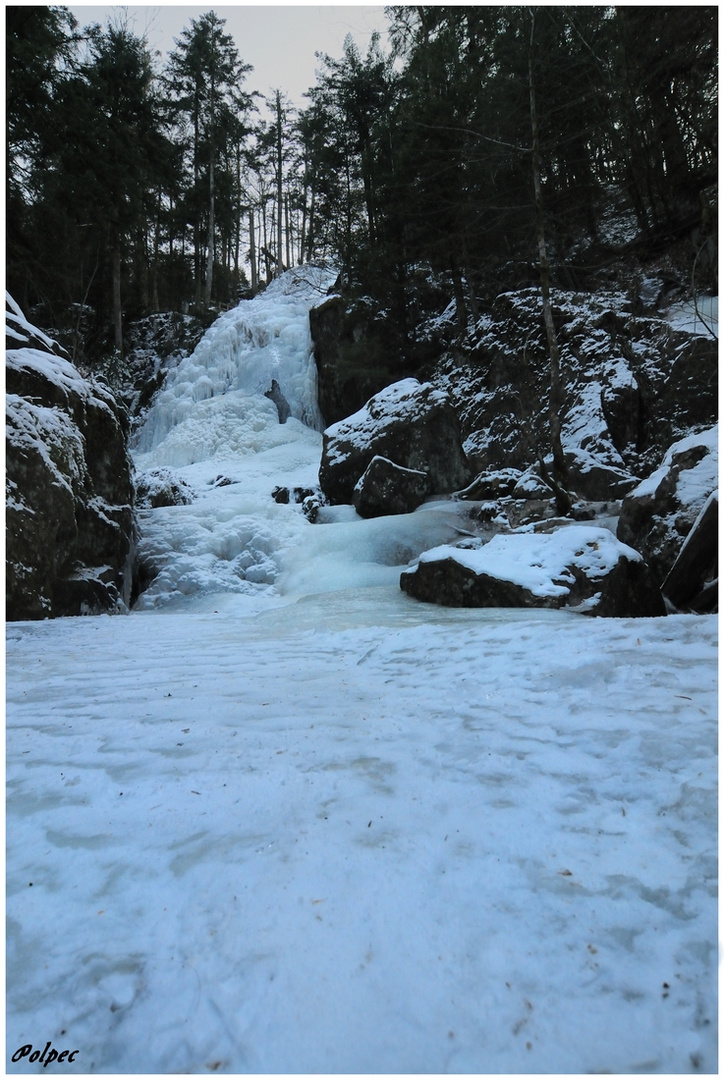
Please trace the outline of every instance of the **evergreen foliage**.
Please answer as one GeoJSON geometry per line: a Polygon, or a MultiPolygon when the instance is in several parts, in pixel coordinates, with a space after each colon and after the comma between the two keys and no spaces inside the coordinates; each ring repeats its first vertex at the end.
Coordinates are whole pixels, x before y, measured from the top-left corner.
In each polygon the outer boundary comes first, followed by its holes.
{"type": "Polygon", "coordinates": [[[327,258],[338,262],[348,287],[369,311],[386,317],[381,363],[396,375],[423,359],[413,331],[432,290],[455,301],[458,336],[467,334],[484,303],[502,291],[539,282],[541,230],[552,284],[580,287],[628,241],[640,254],[682,237],[691,239],[692,276],[716,289],[717,7],[537,7],[533,45],[529,7],[401,6],[388,7],[390,51],[374,35],[364,56],[350,36],[339,59],[320,54],[318,78],[298,116],[279,90],[263,101],[244,87],[250,70],[213,10],[189,22],[161,69],[145,43],[121,22],[79,30],[66,8],[9,6],[7,10],[8,286],[25,309],[45,304],[42,322],[50,326],[74,325],[78,353],[122,350],[123,318],[165,309],[213,310],[258,289],[288,265],[327,258]],[[628,238],[611,235],[611,210],[632,221],[628,238]],[[536,132],[531,129],[531,86],[535,90],[536,132]]]}

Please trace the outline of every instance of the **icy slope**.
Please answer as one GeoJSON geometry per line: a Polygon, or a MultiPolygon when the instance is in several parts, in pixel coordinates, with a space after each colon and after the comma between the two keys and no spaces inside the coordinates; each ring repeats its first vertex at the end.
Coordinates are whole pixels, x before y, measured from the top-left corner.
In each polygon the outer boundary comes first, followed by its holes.
{"type": "Polygon", "coordinates": [[[562,613],[444,611],[417,604],[392,588],[310,598],[251,619],[242,618],[231,595],[218,615],[158,614],[13,625],[8,646],[8,1068],[12,1072],[41,1071],[42,1066],[9,1060],[14,1050],[28,1043],[80,1049],[68,1072],[412,1073],[705,1073],[717,1070],[716,733],[716,619],[705,617],[586,622],[562,613]]]}

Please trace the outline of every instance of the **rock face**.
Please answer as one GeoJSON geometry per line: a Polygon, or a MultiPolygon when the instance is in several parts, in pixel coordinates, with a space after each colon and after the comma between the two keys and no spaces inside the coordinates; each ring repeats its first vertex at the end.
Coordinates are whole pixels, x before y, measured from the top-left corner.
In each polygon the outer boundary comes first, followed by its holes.
{"type": "Polygon", "coordinates": [[[366,518],[386,515],[410,513],[423,503],[429,491],[429,477],[427,472],[403,468],[386,458],[377,455],[372,460],[355,487],[353,494],[353,503],[359,515],[366,518]]]}
{"type": "Polygon", "coordinates": [[[423,553],[417,566],[402,573],[400,582],[402,590],[419,600],[451,606],[572,608],[583,614],[613,617],[661,616],[666,614],[664,602],[653,576],[638,553],[618,542],[609,530],[587,526],[566,526],[547,534],[520,533],[495,537],[485,545],[473,548],[445,546],[423,553]]]}
{"type": "Polygon", "coordinates": [[[291,409],[287,400],[282,392],[277,379],[272,379],[272,384],[270,389],[266,391],[264,396],[270,399],[276,406],[280,424],[285,424],[291,413],[291,409]]]}
{"type": "Polygon", "coordinates": [[[124,362],[128,371],[126,381],[129,385],[123,397],[132,416],[138,418],[143,415],[164,383],[169,370],[176,366],[181,359],[191,354],[208,327],[208,323],[193,316],[173,312],[150,315],[129,324],[125,334],[125,353],[124,362]]]}
{"type": "Polygon", "coordinates": [[[430,493],[447,493],[462,487],[470,481],[470,471],[461,446],[459,425],[448,395],[427,383],[420,384],[416,379],[405,379],[388,387],[370,399],[361,410],[324,431],[319,480],[322,490],[332,504],[352,503],[355,486],[375,456],[381,456],[406,469],[428,473],[430,493]]]}
{"type": "Polygon", "coordinates": [[[660,583],[664,582],[671,570],[687,537],[709,498],[718,486],[718,425],[699,433],[691,435],[674,443],[666,453],[660,467],[634,489],[623,501],[617,532],[618,538],[642,553],[660,583]]]}
{"type": "Polygon", "coordinates": [[[345,389],[343,376],[340,370],[339,355],[341,342],[343,337],[346,305],[341,296],[334,295],[310,310],[309,316],[311,333],[318,376],[318,394],[320,410],[327,423],[334,423],[345,415],[345,406],[349,391],[345,389]]]}
{"type": "MultiPolygon", "coordinates": [[[[717,341],[709,334],[678,329],[655,312],[649,317],[635,314],[631,297],[619,290],[602,288],[594,294],[554,290],[553,313],[560,352],[563,398],[561,414],[563,447],[570,467],[570,488],[582,498],[597,500],[620,499],[656,466],[667,447],[693,429],[717,422],[717,341]]],[[[475,472],[512,467],[524,470],[537,460],[537,443],[547,452],[549,445],[547,417],[549,363],[538,288],[500,294],[479,321],[465,347],[441,354],[432,377],[433,384],[448,391],[459,416],[466,454],[475,472]]]]}
{"type": "Polygon", "coordinates": [[[692,528],[662,586],[662,593],[676,609],[705,613],[716,611],[718,606],[718,493],[714,492],[709,498],[692,528]]]}
{"type": "Polygon", "coordinates": [[[127,417],[110,392],[96,381],[83,379],[78,372],[37,329],[29,325],[12,301],[8,324],[12,346],[6,355],[7,515],[7,545],[6,614],[8,620],[31,619],[127,610],[131,596],[135,543],[132,468],[127,451],[127,417]]]}
{"type": "Polygon", "coordinates": [[[394,328],[389,319],[376,319],[363,301],[350,306],[340,295],[334,294],[309,311],[309,319],[318,376],[318,393],[319,407],[327,425],[335,423],[356,411],[372,396],[391,382],[395,377],[390,371],[399,371],[398,378],[410,369],[400,370],[400,359],[394,344],[394,328]]]}

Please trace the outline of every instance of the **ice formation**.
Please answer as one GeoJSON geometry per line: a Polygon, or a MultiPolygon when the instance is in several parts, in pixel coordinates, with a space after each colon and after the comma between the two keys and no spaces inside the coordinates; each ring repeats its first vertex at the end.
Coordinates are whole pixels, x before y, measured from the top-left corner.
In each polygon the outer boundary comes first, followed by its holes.
{"type": "MultiPolygon", "coordinates": [[[[159,447],[173,430],[195,418],[198,404],[209,402],[204,411],[204,424],[218,431],[223,439],[227,428],[251,416],[275,378],[291,409],[291,415],[316,430],[321,430],[323,423],[317,402],[316,375],[308,316],[309,308],[324,298],[337,276],[334,270],[305,266],[288,271],[252,300],[244,301],[218,319],[209,329],[191,356],[184,358],[170,375],[136,438],[136,449],[143,454],[159,447]]],[[[182,438],[175,441],[176,453],[170,450],[166,464],[189,465],[182,438]]],[[[270,401],[261,415],[279,419],[270,401]]]]}
{"type": "Polygon", "coordinates": [[[432,504],[413,515],[393,516],[383,521],[362,522],[350,507],[324,508],[324,529],[311,528],[298,505],[278,505],[270,493],[279,484],[314,488],[318,479],[323,423],[316,400],[316,373],[307,313],[335,281],[333,272],[307,267],[287,272],[253,300],[243,302],[214,323],[191,356],[173,370],[135,439],[134,460],[139,473],[170,468],[194,495],[190,505],[141,509],[140,558],[155,576],[138,601],[139,610],[193,604],[218,606],[218,593],[233,593],[258,601],[272,600],[280,594],[309,594],[378,584],[397,584],[400,570],[424,549],[457,538],[465,509],[448,503],[432,504]],[[267,395],[274,379],[291,407],[291,416],[282,424],[275,404],[267,395]]]}

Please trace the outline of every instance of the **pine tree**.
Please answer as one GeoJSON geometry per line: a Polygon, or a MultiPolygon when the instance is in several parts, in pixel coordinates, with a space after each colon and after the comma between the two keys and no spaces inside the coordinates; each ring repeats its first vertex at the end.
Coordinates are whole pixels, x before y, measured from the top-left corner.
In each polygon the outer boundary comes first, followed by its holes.
{"type": "Polygon", "coordinates": [[[58,90],[73,69],[77,44],[76,21],[64,8],[13,5],[6,7],[7,190],[7,265],[8,285],[25,311],[45,291],[38,271],[42,263],[41,248],[33,231],[31,207],[39,196],[48,162],[49,147],[62,120],[57,105],[58,90]]]}
{"type": "Polygon", "coordinates": [[[252,104],[251,98],[240,87],[251,66],[242,62],[232,38],[223,29],[226,22],[211,11],[191,23],[176,41],[176,49],[170,54],[166,75],[166,84],[175,101],[177,117],[194,180],[186,194],[187,213],[193,224],[194,270],[197,303],[203,296],[206,307],[211,302],[216,251],[216,202],[220,170],[227,170],[233,158],[229,148],[242,140],[248,131],[245,118],[252,104]]]}

